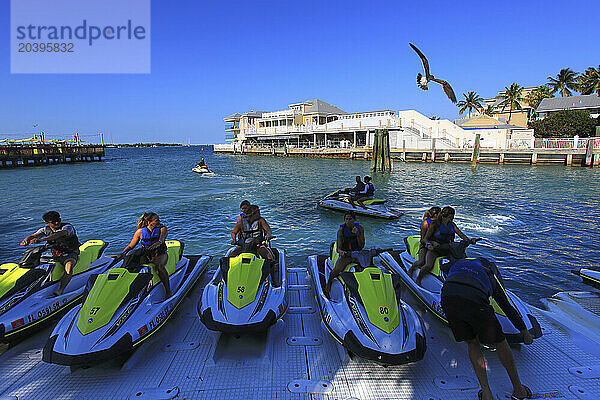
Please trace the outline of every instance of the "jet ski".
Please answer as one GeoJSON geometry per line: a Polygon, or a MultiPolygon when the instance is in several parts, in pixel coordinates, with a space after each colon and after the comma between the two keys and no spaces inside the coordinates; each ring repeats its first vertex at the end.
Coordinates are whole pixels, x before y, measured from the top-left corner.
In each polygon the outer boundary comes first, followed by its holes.
{"type": "Polygon", "coordinates": [[[43,326],[54,318],[64,313],[82,299],[87,280],[93,274],[102,273],[115,262],[113,258],[101,255],[108,244],[100,240],[90,240],[80,246],[79,259],[73,269],[73,276],[62,295],[54,297],[53,292],[58,289],[64,270],[64,265],[53,261],[50,255],[44,257],[45,246],[38,246],[39,254],[35,263],[21,265],[17,263],[7,263],[0,265],[0,342],[12,342],[43,326]]]}
{"type": "Polygon", "coordinates": [[[350,195],[346,193],[342,190],[338,190],[328,195],[317,203],[318,205],[324,208],[340,211],[353,211],[353,213],[374,217],[389,219],[395,219],[404,214],[401,211],[388,207],[385,199],[369,199],[362,202],[365,206],[365,208],[362,207],[355,202],[354,207],[350,202],[350,195]]]}
{"type": "Polygon", "coordinates": [[[210,281],[204,289],[202,296],[197,306],[197,312],[200,319],[208,329],[228,333],[244,333],[265,331],[285,314],[288,305],[287,294],[285,251],[271,247],[267,241],[267,246],[273,254],[273,260],[259,258],[256,252],[256,245],[245,245],[242,253],[234,258],[229,256],[235,247],[230,248],[227,252],[225,257],[221,258],[219,267],[210,281]]]}
{"type": "Polygon", "coordinates": [[[329,255],[313,255],[308,257],[309,270],[316,292],[316,297],[323,323],[332,336],[345,347],[348,352],[384,365],[402,364],[422,360],[426,350],[426,338],[423,323],[415,311],[400,299],[400,285],[398,280],[385,265],[379,261],[377,266],[373,264],[374,256],[379,252],[375,249],[361,251],[357,263],[350,264],[332,284],[329,299],[324,293],[327,279],[339,256],[333,243],[329,255]]]}
{"type": "Polygon", "coordinates": [[[580,277],[582,282],[596,289],[600,290],[600,270],[595,269],[581,268],[577,268],[571,271],[571,272],[576,275],[580,277]]]}
{"type": "Polygon", "coordinates": [[[172,296],[165,299],[165,291],[156,270],[152,264],[145,264],[141,266],[129,265],[123,268],[124,263],[101,274],[93,274],[87,284],[89,292],[82,305],[73,309],[63,317],[53,330],[43,350],[43,361],[50,363],[73,366],[90,366],[132,351],[157,331],[169,318],[206,270],[211,257],[207,256],[194,256],[182,257],[184,245],[178,241],[167,241],[168,261],[165,267],[168,272],[172,296]]]}
{"type": "Polygon", "coordinates": [[[196,165],[191,171],[200,174],[211,174],[214,172],[210,170],[209,169],[206,165],[196,165]]]}
{"type": "MultiPolygon", "coordinates": [[[[406,251],[394,251],[384,252],[380,256],[385,265],[398,274],[404,285],[435,315],[443,321],[447,323],[445,315],[440,303],[441,297],[441,291],[445,277],[441,267],[445,260],[442,256],[436,259],[431,273],[424,276],[420,287],[415,281],[419,271],[415,271],[412,277],[408,275],[408,271],[418,254],[420,236],[416,235],[405,238],[406,251]]],[[[522,317],[526,327],[534,339],[542,336],[541,326],[529,310],[529,306],[510,291],[504,288],[509,300],[522,317]]],[[[523,339],[520,331],[516,329],[495,301],[490,297],[491,304],[502,327],[504,335],[509,343],[522,343],[523,339]]]]}

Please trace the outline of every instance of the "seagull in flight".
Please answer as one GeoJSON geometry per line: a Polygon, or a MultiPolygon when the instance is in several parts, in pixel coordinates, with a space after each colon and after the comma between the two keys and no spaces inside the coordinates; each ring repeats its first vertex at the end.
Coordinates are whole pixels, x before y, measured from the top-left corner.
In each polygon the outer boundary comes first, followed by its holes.
{"type": "Polygon", "coordinates": [[[424,55],[416,46],[411,43],[408,43],[411,47],[419,56],[422,62],[424,68],[425,76],[420,73],[417,74],[417,83],[419,87],[423,90],[428,90],[427,84],[432,81],[441,84],[445,93],[452,102],[456,103],[457,100],[453,90],[449,83],[444,80],[437,78],[430,74],[429,69],[429,64],[427,59],[424,55]]]}

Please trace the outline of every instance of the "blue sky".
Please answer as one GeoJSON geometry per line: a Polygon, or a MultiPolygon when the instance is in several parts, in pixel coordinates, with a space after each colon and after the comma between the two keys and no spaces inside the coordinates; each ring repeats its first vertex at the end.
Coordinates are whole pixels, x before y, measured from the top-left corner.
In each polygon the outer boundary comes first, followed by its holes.
{"type": "Polygon", "coordinates": [[[600,44],[595,16],[600,15],[600,1],[582,0],[575,3],[554,1],[457,2],[429,1],[411,2],[389,1],[222,1],[218,2],[180,1],[152,1],[152,73],[145,75],[53,75],[49,74],[33,75],[10,74],[9,43],[9,0],[0,0],[0,108],[0,138],[32,132],[34,123],[50,137],[65,137],[78,130],[83,136],[103,131],[107,141],[122,142],[152,141],[206,143],[221,143],[224,138],[224,117],[235,112],[286,109],[288,104],[317,97],[350,112],[384,109],[415,109],[427,115],[452,119],[458,116],[457,109],[436,85],[426,92],[417,89],[415,76],[422,69],[419,59],[408,45],[409,41],[417,45],[429,59],[432,73],[450,82],[458,96],[473,89],[486,99],[513,82],[528,86],[544,83],[549,75],[555,76],[561,68],[569,67],[577,71],[600,64],[600,44]]]}

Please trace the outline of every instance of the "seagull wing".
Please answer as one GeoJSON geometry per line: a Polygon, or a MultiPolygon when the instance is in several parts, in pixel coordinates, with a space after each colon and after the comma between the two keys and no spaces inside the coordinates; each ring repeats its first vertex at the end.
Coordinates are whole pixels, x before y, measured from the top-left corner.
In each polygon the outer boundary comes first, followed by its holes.
{"type": "Polygon", "coordinates": [[[440,79],[436,78],[432,78],[433,81],[438,83],[442,85],[444,91],[450,100],[455,104],[457,100],[454,92],[451,86],[447,81],[440,79]]]}
{"type": "Polygon", "coordinates": [[[429,79],[430,74],[429,71],[429,66],[427,58],[424,55],[418,48],[411,43],[409,43],[409,44],[414,51],[418,54],[422,62],[424,69],[426,78],[429,79]]]}

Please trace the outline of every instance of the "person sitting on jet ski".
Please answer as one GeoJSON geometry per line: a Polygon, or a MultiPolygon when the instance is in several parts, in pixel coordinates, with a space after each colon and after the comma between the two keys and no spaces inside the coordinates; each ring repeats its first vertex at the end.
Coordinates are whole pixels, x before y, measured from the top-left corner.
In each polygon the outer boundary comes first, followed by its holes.
{"type": "Polygon", "coordinates": [[[425,241],[425,238],[429,227],[438,216],[441,210],[441,208],[437,206],[433,206],[425,212],[422,221],[420,228],[420,241],[417,260],[416,258],[408,271],[408,275],[411,277],[416,269],[422,267],[425,262],[426,255],[428,251],[425,241]]]}
{"type": "MultiPolygon", "coordinates": [[[[237,218],[236,223],[241,223],[242,218],[246,218],[247,215],[251,204],[248,200],[243,200],[240,204],[240,214],[237,218]]],[[[237,239],[234,236],[233,240],[237,239]]]]}
{"type": "Polygon", "coordinates": [[[80,243],[75,229],[71,224],[61,222],[60,214],[56,211],[49,211],[42,215],[47,226],[40,229],[33,234],[26,237],[19,245],[26,246],[32,243],[38,243],[42,241],[46,241],[52,253],[53,259],[63,265],[65,271],[60,280],[60,287],[52,293],[56,296],[61,296],[72,277],[72,271],[78,260],[80,251],[79,250],[80,243]]]}
{"type": "Polygon", "coordinates": [[[258,255],[265,259],[273,259],[273,255],[269,249],[265,246],[265,242],[273,237],[271,229],[268,223],[260,214],[260,208],[256,205],[251,205],[245,218],[241,218],[241,222],[237,223],[231,235],[232,239],[232,244],[237,244],[237,246],[230,255],[230,257],[235,257],[243,252],[245,246],[256,247],[256,251],[258,255]]]}
{"type": "Polygon", "coordinates": [[[344,216],[344,222],[337,231],[337,238],[336,247],[339,257],[328,278],[324,291],[328,297],[333,281],[345,268],[349,264],[356,261],[356,252],[361,250],[365,247],[364,228],[356,221],[356,217],[353,211],[347,211],[344,216]]]}
{"type": "Polygon", "coordinates": [[[532,336],[527,330],[521,315],[511,304],[501,285],[502,281],[499,271],[495,264],[484,258],[458,260],[447,267],[447,275],[441,291],[441,304],[456,341],[466,341],[468,345],[468,353],[472,366],[482,388],[479,393],[479,399],[492,400],[493,396],[489,386],[486,370],[486,363],[481,351],[480,343],[489,344],[495,344],[498,356],[509,376],[513,386],[512,399],[531,398],[531,390],[520,382],[511,350],[503,333],[502,328],[490,303],[489,298],[494,298],[511,322],[521,333],[524,343],[528,345],[533,342],[532,336]]]}
{"type": "Polygon", "coordinates": [[[354,202],[357,198],[358,194],[364,190],[365,189],[365,185],[362,181],[360,176],[356,176],[356,185],[352,188],[346,188],[343,192],[350,194],[349,202],[354,208],[355,206],[354,202]]]}
{"type": "Polygon", "coordinates": [[[138,220],[137,229],[129,245],[123,250],[119,256],[122,257],[139,243],[141,243],[141,253],[139,256],[139,265],[150,263],[154,264],[160,279],[165,288],[166,298],[171,297],[171,293],[168,273],[165,268],[168,258],[167,247],[165,241],[168,234],[167,227],[161,224],[159,217],[156,213],[151,212],[147,213],[143,213],[138,220]]]}
{"type": "Polygon", "coordinates": [[[364,179],[364,189],[357,194],[357,198],[356,200],[359,205],[363,208],[367,208],[366,207],[363,203],[363,201],[370,199],[373,197],[375,189],[373,184],[371,182],[372,178],[369,176],[365,176],[364,179]]]}
{"type": "Polygon", "coordinates": [[[453,221],[455,215],[455,211],[451,206],[446,206],[441,211],[437,218],[429,226],[425,238],[425,244],[428,250],[425,259],[425,264],[421,269],[415,281],[419,286],[425,275],[431,271],[437,257],[444,256],[450,256],[453,258],[465,258],[464,249],[470,244],[474,244],[482,238],[470,238],[460,231],[460,230],[453,221]],[[465,241],[460,245],[457,243],[454,247],[454,240],[456,234],[465,241]],[[453,253],[462,249],[462,255],[457,256],[453,253]]]}

